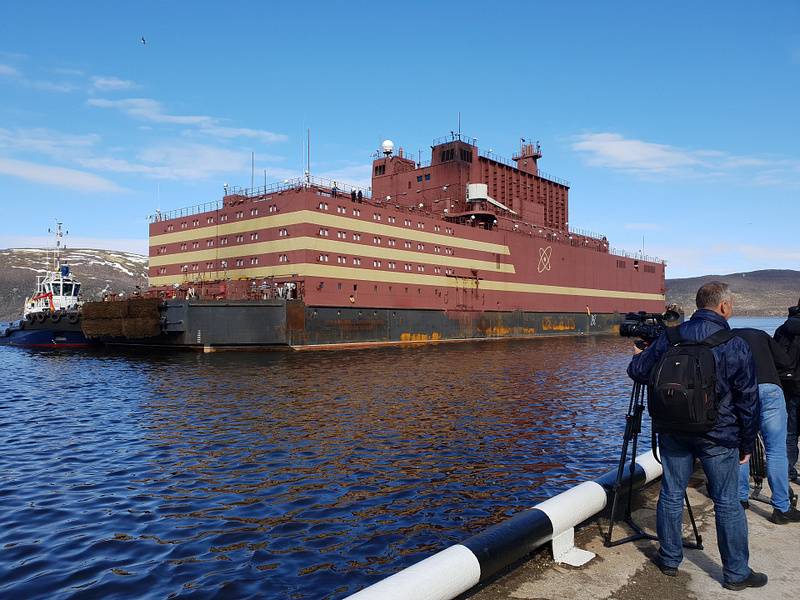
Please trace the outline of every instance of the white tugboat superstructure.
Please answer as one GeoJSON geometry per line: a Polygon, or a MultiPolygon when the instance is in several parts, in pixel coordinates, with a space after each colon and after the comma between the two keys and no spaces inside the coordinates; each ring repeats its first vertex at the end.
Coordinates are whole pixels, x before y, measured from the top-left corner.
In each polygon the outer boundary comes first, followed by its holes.
{"type": "Polygon", "coordinates": [[[80,294],[81,283],[72,277],[69,266],[61,263],[61,255],[62,245],[64,235],[61,222],[57,222],[54,232],[56,242],[54,250],[52,267],[43,275],[37,275],[35,292],[25,302],[23,315],[44,315],[66,311],[78,311],[82,303],[80,294]]]}

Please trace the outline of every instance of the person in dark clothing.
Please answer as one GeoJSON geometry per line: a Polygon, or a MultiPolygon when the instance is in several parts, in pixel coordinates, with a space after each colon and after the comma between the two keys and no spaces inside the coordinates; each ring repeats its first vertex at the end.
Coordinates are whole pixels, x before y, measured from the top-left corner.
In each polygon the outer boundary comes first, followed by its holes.
{"type": "MultiPolygon", "coordinates": [[[[660,548],[655,562],[664,575],[676,576],[678,567],[683,558],[682,521],[684,496],[696,459],[700,461],[707,478],[707,487],[714,504],[719,549],[723,565],[723,587],[736,590],[767,585],[767,576],[749,569],[748,530],[746,516],[738,498],[739,463],[747,463],[753,450],[758,422],[758,391],[755,366],[750,348],[742,338],[733,338],[712,348],[716,370],[717,418],[711,430],[702,434],[659,431],[659,451],[663,468],[663,473],[657,511],[657,531],[660,548]]],[[[678,326],[682,339],[700,341],[723,329],[729,329],[727,321],[733,313],[733,299],[728,285],[720,282],[709,282],[698,290],[696,301],[698,309],[688,321],[678,326]]],[[[669,342],[665,332],[654,343],[642,352],[637,347],[628,369],[629,376],[639,383],[649,384],[651,374],[668,347],[669,342]]]]}
{"type": "MultiPolygon", "coordinates": [[[[792,368],[792,362],[787,353],[765,332],[760,329],[734,329],[735,334],[747,342],[753,355],[756,366],[760,405],[759,428],[761,432],[766,452],[767,476],[771,493],[771,503],[774,509],[770,519],[775,524],[785,524],[791,522],[800,522],[800,512],[790,505],[787,452],[785,447],[787,418],[786,404],[779,374],[792,368]]],[[[749,488],[749,465],[745,463],[740,466],[739,481],[739,500],[748,508],[749,488]]]]}
{"type": "Polygon", "coordinates": [[[798,378],[800,374],[800,300],[797,306],[789,308],[789,315],[785,323],[776,330],[774,337],[776,341],[788,354],[794,366],[795,381],[785,385],[788,420],[787,421],[787,435],[786,440],[788,463],[788,472],[790,481],[798,482],[797,464],[800,451],[798,447],[798,421],[800,421],[800,382],[798,378]]]}
{"type": "Polygon", "coordinates": [[[360,189],[357,193],[357,200],[358,202],[362,202],[363,196],[362,192],[360,189]]]}

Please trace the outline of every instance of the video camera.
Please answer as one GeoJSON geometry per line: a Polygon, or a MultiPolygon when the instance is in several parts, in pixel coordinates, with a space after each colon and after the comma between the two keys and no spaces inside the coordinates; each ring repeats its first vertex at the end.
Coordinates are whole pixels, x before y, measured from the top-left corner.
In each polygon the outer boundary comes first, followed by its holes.
{"type": "Polygon", "coordinates": [[[645,346],[650,344],[655,341],[668,325],[666,323],[678,322],[682,319],[680,313],[673,309],[669,309],[662,313],[647,313],[643,311],[627,313],[619,329],[620,336],[627,337],[638,338],[643,341],[645,346]]]}

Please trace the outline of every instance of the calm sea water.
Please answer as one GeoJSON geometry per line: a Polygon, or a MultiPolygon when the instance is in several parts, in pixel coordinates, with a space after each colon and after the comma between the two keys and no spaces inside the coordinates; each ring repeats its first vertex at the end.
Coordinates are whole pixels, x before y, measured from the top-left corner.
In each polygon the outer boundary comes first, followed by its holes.
{"type": "MultiPolygon", "coordinates": [[[[618,453],[630,388],[624,372],[630,355],[629,341],[606,336],[307,353],[133,354],[36,352],[0,347],[0,363],[5,383],[0,406],[0,596],[26,598],[340,598],[570,486],[610,470],[618,453]]],[[[774,329],[781,319],[762,319],[734,324],[774,329]]]]}

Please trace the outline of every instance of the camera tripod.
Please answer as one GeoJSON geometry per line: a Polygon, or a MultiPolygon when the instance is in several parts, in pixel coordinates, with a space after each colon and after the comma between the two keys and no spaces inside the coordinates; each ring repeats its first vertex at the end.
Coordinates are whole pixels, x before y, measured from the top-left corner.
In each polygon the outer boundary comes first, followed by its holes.
{"type": "MultiPolygon", "coordinates": [[[[645,409],[647,387],[637,382],[633,384],[626,419],[626,424],[616,478],[611,494],[611,509],[609,526],[604,538],[604,544],[607,548],[643,539],[652,540],[657,540],[656,536],[646,532],[634,520],[632,516],[632,504],[633,488],[638,442],[642,424],[642,415],[645,409]],[[617,519],[617,510],[620,494],[622,490],[626,464],[629,459],[629,475],[627,485],[627,495],[625,511],[621,519],[617,519]],[[612,540],[614,524],[619,520],[623,521],[634,533],[619,540],[612,540]],[[630,460],[628,452],[630,447],[630,460]]],[[[694,536],[696,542],[684,542],[685,547],[690,548],[703,549],[702,542],[688,497],[688,493],[684,491],[684,498],[694,536]]],[[[653,452],[656,459],[660,463],[656,450],[655,437],[653,437],[653,452]]]]}

